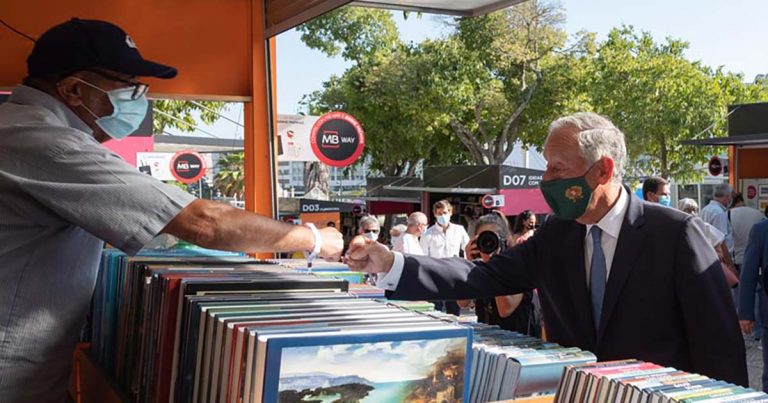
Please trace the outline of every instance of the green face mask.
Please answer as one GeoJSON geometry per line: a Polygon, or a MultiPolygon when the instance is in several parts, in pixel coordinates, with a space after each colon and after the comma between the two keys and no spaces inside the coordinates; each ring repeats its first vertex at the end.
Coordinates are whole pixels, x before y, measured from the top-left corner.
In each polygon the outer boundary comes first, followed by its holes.
{"type": "Polygon", "coordinates": [[[566,219],[575,220],[584,214],[589,204],[593,192],[585,178],[592,167],[590,167],[584,175],[578,177],[545,181],[540,182],[540,189],[547,203],[553,211],[556,216],[566,219]]]}

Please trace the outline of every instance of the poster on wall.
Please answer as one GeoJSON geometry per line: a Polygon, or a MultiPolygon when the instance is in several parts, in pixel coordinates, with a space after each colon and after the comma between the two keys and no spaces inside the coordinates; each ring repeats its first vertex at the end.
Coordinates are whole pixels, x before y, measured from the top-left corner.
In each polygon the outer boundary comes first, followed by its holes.
{"type": "Polygon", "coordinates": [[[319,117],[315,116],[293,115],[278,115],[278,140],[279,144],[278,161],[282,162],[287,161],[320,161],[313,152],[310,143],[310,133],[313,126],[319,117]]]}

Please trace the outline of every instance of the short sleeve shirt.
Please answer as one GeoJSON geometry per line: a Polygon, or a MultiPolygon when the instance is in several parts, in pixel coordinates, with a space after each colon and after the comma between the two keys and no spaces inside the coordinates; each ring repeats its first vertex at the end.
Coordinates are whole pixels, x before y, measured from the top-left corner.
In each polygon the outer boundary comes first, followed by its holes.
{"type": "MultiPolygon", "coordinates": [[[[14,391],[6,388],[15,383],[39,384],[44,378],[39,372],[68,366],[79,329],[84,320],[95,284],[101,249],[105,241],[129,254],[135,254],[167,225],[194,197],[180,189],[163,183],[137,170],[97,142],[86,125],[70,110],[53,97],[29,87],[20,86],[0,108],[0,285],[0,396],[16,396],[14,391]]],[[[45,391],[46,385],[40,384],[40,391],[45,391]]]]}

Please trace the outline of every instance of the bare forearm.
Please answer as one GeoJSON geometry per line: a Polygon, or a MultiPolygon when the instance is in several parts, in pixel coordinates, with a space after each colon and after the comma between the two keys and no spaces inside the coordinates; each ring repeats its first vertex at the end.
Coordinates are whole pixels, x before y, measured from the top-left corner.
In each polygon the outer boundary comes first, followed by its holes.
{"type": "Polygon", "coordinates": [[[301,250],[311,250],[314,245],[314,238],[309,228],[284,223],[223,204],[204,200],[197,200],[184,209],[174,219],[163,231],[203,247],[214,249],[249,252],[275,252],[301,250]]]}

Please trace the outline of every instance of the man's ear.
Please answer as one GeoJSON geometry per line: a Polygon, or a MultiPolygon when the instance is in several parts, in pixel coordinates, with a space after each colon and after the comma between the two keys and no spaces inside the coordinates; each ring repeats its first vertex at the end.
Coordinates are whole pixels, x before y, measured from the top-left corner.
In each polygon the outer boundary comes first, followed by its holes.
{"type": "Polygon", "coordinates": [[[72,107],[82,105],[83,89],[83,83],[74,77],[70,76],[65,78],[58,82],[56,86],[58,94],[66,104],[72,107]]]}
{"type": "Polygon", "coordinates": [[[599,173],[598,182],[600,185],[604,185],[609,182],[613,179],[614,163],[613,159],[606,157],[604,157],[599,160],[597,164],[599,173]]]}

